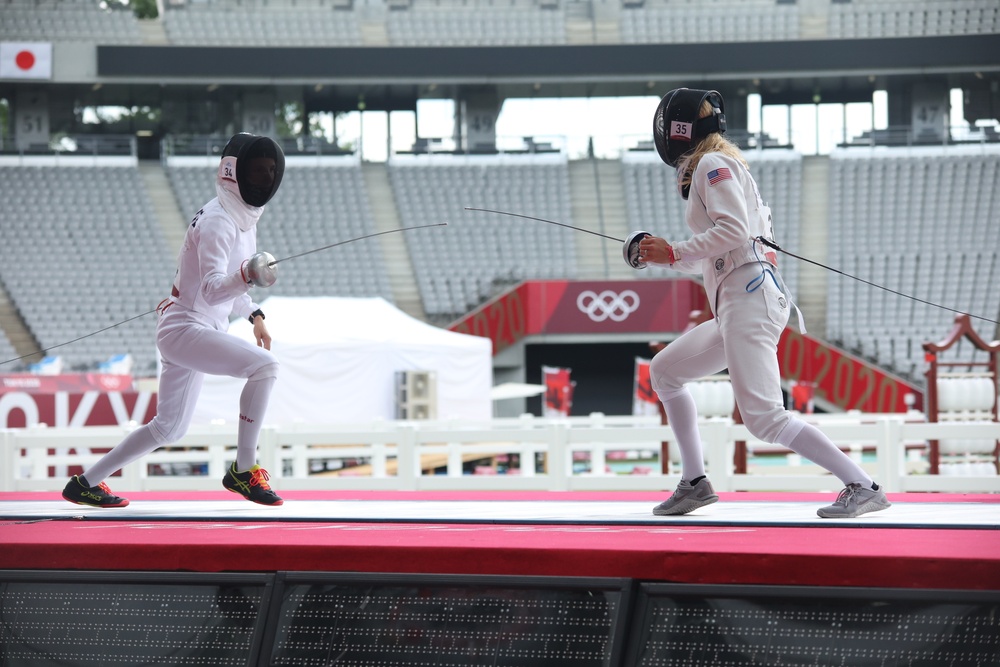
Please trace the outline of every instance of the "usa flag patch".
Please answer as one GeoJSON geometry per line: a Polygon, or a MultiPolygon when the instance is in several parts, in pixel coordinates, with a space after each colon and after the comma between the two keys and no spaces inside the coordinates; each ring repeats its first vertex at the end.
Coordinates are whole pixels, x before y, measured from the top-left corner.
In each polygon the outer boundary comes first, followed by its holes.
{"type": "Polygon", "coordinates": [[[727,168],[722,167],[711,171],[707,173],[709,184],[714,185],[723,180],[732,179],[731,171],[727,168]]]}

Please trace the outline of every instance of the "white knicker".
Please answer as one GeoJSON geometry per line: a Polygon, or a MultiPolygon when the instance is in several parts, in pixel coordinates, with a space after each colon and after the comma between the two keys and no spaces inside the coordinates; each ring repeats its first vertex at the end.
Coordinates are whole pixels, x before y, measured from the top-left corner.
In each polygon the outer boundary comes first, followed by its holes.
{"type": "Polygon", "coordinates": [[[717,317],[683,334],[653,358],[650,368],[652,386],[662,401],[667,400],[686,383],[719,373],[728,368],[736,402],[744,422],[755,437],[771,443],[793,417],[784,407],[777,356],[777,343],[789,317],[789,301],[769,275],[754,292],[746,292],[747,285],[761,274],[761,264],[749,263],[735,269],[719,286],[716,305],[717,317]]]}
{"type": "Polygon", "coordinates": [[[249,378],[262,371],[268,377],[275,377],[278,365],[276,357],[270,352],[250,342],[217,329],[196,313],[175,306],[162,313],[157,330],[157,345],[162,360],[156,417],[151,423],[152,432],[164,443],[173,442],[186,432],[199,396],[205,374],[249,378]]]}

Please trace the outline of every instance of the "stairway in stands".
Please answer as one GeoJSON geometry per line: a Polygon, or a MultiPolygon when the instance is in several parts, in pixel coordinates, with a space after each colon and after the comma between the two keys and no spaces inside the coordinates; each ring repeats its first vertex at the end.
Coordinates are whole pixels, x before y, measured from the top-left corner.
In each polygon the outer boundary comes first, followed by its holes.
{"type": "MultiPolygon", "coordinates": [[[[407,232],[395,234],[385,234],[379,238],[395,303],[400,310],[420,320],[427,320],[418,290],[406,245],[407,232]]],[[[400,228],[401,224],[388,175],[388,166],[383,163],[364,163],[362,169],[369,203],[377,233],[400,228]]]]}
{"type": "MultiPolygon", "coordinates": [[[[624,239],[629,232],[626,218],[625,203],[620,160],[585,159],[570,161],[569,166],[573,222],[574,226],[615,237],[624,239]]],[[[578,252],[579,277],[583,279],[631,279],[634,272],[623,262],[620,243],[588,234],[579,233],[576,240],[578,252]]]]}

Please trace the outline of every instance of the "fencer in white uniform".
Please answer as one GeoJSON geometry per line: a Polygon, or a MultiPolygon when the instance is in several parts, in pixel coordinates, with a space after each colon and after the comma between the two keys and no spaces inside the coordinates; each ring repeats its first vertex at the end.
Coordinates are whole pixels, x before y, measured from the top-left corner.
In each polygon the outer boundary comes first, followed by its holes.
{"type": "Polygon", "coordinates": [[[278,370],[263,312],[248,294],[251,287],[269,287],[277,278],[271,255],[256,252],[256,227],[266,205],[280,186],[285,162],[281,149],[272,139],[241,132],[233,137],[223,151],[216,179],[216,196],[192,217],[185,235],[170,296],[159,305],[156,341],[161,360],[156,417],[124,438],[113,450],[68,482],[62,496],[72,502],[100,507],[123,507],[129,500],[113,495],[104,480],[114,472],[158,448],[176,442],[186,433],[206,374],[246,378],[240,399],[236,458],[224,477],[224,487],[262,505],[281,505],[283,500],[270,489],[267,472],[256,463],[257,442],[278,370]],[[252,321],[256,345],[227,333],[230,314],[252,321]]]}
{"type": "Polygon", "coordinates": [[[762,200],[758,188],[738,147],[725,139],[724,101],[719,92],[681,88],[670,92],[660,101],[654,120],[654,143],[663,162],[677,169],[678,192],[687,200],[686,221],[693,234],[689,239],[671,242],[639,231],[630,235],[625,247],[626,260],[636,268],[653,263],[702,276],[714,318],[687,331],[654,356],[649,367],[652,385],[662,403],[679,448],[682,464],[682,480],[672,496],[652,510],[655,515],[682,515],[719,500],[705,474],[703,449],[698,429],[696,404],[685,384],[728,369],[736,404],[749,431],[758,439],[786,447],[836,475],[846,487],[832,505],[817,510],[820,518],[852,517],[890,507],[884,493],[865,471],[823,433],[784,408],[776,348],[792,306],[778,271],[776,254],[758,238],[773,240],[771,211],[762,200]]]}

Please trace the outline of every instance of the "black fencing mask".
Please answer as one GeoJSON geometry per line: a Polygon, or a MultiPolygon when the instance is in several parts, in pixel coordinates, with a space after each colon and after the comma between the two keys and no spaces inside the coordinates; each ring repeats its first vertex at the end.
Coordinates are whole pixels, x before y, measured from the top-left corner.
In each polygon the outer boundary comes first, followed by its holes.
{"type": "Polygon", "coordinates": [[[281,182],[285,164],[284,152],[271,138],[245,133],[240,133],[233,136],[227,144],[222,153],[223,161],[228,157],[236,157],[235,174],[230,177],[237,183],[240,196],[248,205],[256,207],[264,206],[275,194],[281,182]],[[275,164],[273,179],[265,178],[254,168],[254,158],[269,158],[274,160],[275,164]]]}
{"type": "Polygon", "coordinates": [[[696,146],[701,139],[714,132],[725,133],[726,127],[723,98],[719,92],[706,90],[679,88],[667,93],[661,100],[655,112],[653,128],[654,141],[658,154],[667,165],[676,167],[681,157],[696,146]],[[707,98],[713,108],[713,114],[704,118],[699,118],[700,107],[707,98]]]}

